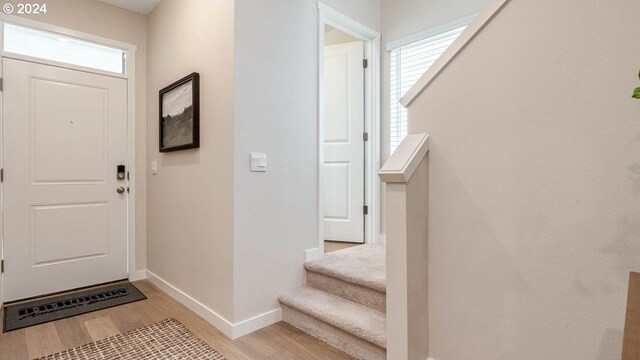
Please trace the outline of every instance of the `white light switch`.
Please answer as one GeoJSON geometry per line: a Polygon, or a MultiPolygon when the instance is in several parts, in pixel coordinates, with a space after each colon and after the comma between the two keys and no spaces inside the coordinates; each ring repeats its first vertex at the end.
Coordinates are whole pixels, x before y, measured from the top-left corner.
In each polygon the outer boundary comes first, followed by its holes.
{"type": "Polygon", "coordinates": [[[251,171],[254,172],[266,172],[267,170],[267,155],[264,153],[251,153],[251,171]]]}
{"type": "Polygon", "coordinates": [[[157,174],[158,170],[157,161],[155,160],[154,159],[151,163],[151,172],[153,175],[157,174]]]}

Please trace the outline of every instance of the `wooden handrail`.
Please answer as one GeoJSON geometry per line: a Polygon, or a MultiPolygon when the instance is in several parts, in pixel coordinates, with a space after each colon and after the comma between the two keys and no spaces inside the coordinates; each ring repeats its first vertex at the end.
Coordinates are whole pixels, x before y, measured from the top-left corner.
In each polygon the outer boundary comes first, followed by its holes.
{"type": "Polygon", "coordinates": [[[423,133],[421,134],[412,134],[406,136],[379,172],[379,176],[382,182],[401,183],[407,183],[428,151],[429,147],[429,136],[423,133]]]}
{"type": "Polygon", "coordinates": [[[486,10],[482,12],[476,18],[454,42],[422,76],[410,90],[404,95],[400,101],[403,106],[408,107],[423,90],[429,86],[432,82],[457,56],[498,14],[511,0],[495,0],[486,10]]]}

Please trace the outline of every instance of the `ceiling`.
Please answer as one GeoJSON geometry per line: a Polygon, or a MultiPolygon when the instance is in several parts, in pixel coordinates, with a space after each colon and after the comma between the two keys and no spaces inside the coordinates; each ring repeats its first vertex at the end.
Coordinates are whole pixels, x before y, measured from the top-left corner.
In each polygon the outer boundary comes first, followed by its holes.
{"type": "Polygon", "coordinates": [[[98,1],[122,8],[145,15],[147,15],[159,4],[161,0],[98,0],[98,1]]]}

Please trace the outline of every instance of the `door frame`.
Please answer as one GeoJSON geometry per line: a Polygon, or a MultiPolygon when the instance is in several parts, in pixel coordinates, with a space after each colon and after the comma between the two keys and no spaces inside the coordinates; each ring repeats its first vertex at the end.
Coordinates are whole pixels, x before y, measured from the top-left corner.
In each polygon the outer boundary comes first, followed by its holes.
{"type": "MultiPolygon", "coordinates": [[[[127,83],[127,139],[126,146],[128,171],[131,175],[128,181],[129,192],[127,198],[127,271],[129,280],[138,280],[144,278],[144,270],[136,272],[135,209],[136,194],[135,157],[135,141],[136,137],[135,128],[135,63],[137,46],[130,44],[30,19],[0,13],[0,59],[9,58],[95,74],[125,79],[127,83]],[[4,51],[4,23],[9,23],[58,34],[73,37],[90,42],[120,49],[126,52],[125,67],[125,73],[121,74],[54,61],[11,53],[4,51]]],[[[0,182],[0,259],[4,259],[4,183],[0,182]]],[[[3,94],[0,90],[0,168],[4,168],[4,149],[2,127],[3,121],[2,117],[3,111],[2,106],[3,94]]],[[[0,309],[4,301],[3,286],[4,274],[0,274],[0,309]]],[[[2,66],[0,66],[0,79],[2,75],[2,66]]]]}
{"type": "Polygon", "coordinates": [[[318,42],[319,57],[318,76],[318,149],[319,153],[318,172],[318,234],[318,248],[307,251],[307,261],[322,257],[324,253],[324,216],[323,201],[324,127],[324,30],[325,24],[336,28],[365,42],[365,54],[368,61],[368,71],[365,71],[365,121],[364,128],[369,137],[365,145],[365,202],[368,207],[368,214],[365,218],[365,244],[380,244],[379,226],[380,222],[380,181],[377,175],[380,168],[380,41],[381,37],[380,33],[339,12],[319,1],[318,6],[319,13],[318,42]]]}

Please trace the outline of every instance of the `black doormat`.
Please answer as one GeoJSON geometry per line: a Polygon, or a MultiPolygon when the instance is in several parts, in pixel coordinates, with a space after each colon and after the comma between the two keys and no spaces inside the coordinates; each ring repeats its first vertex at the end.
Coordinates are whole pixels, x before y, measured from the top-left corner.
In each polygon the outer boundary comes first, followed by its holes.
{"type": "Polygon", "coordinates": [[[146,299],[145,295],[129,282],[125,282],[103,287],[69,293],[43,299],[38,299],[17,304],[4,306],[3,332],[6,332],[91,312],[146,299]]]}

